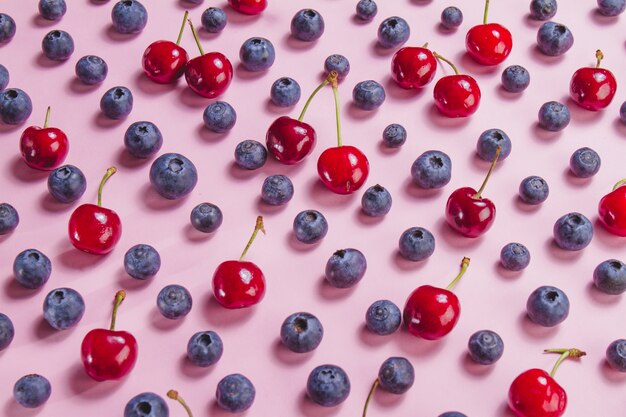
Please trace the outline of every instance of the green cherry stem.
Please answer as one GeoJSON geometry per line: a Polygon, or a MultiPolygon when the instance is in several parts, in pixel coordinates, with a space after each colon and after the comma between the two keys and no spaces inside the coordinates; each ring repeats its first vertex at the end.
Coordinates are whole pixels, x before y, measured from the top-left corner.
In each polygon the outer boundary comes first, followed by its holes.
{"type": "Polygon", "coordinates": [[[487,24],[488,11],[489,7],[489,0],[486,0],[485,5],[483,19],[483,24],[487,24]]]}
{"type": "Polygon", "coordinates": [[[488,172],[481,186],[477,192],[473,197],[475,199],[480,199],[481,195],[484,190],[489,179],[495,167],[501,152],[501,146],[497,146],[496,153],[493,161],[492,162],[488,172]]]}
{"type": "Polygon", "coordinates": [[[49,120],[51,112],[51,107],[49,106],[48,105],[46,113],[43,127],[44,129],[48,127],[49,120]]]}
{"type": "Polygon", "coordinates": [[[246,254],[256,237],[259,231],[263,232],[263,234],[267,234],[266,233],[263,222],[263,218],[262,216],[258,216],[256,220],[255,228],[250,238],[241,255],[238,261],[242,261],[246,254]]]}
{"type": "Polygon", "coordinates": [[[362,415],[362,417],[366,417],[368,406],[373,395],[376,389],[379,384],[379,379],[377,378],[374,382],[370,390],[365,403],[362,415]]]}
{"type": "Polygon", "coordinates": [[[124,290],[119,290],[115,295],[114,305],[113,308],[110,325],[109,329],[112,331],[115,330],[116,319],[117,313],[119,306],[125,298],[126,294],[124,290]]]}
{"type": "Polygon", "coordinates": [[[613,188],[613,191],[622,186],[626,184],[626,178],[624,179],[622,179],[615,184],[613,188]]]}
{"type": "Polygon", "coordinates": [[[197,45],[201,55],[204,55],[204,52],[199,39],[197,33],[193,24],[190,19],[187,19],[187,21],[189,25],[191,28],[194,39],[197,45]]]}
{"type": "Polygon", "coordinates": [[[177,391],[173,390],[169,390],[167,393],[167,396],[172,399],[178,401],[184,408],[188,414],[189,417],[194,417],[190,408],[181,396],[179,395],[177,391]]]}
{"type": "Polygon", "coordinates": [[[463,257],[461,265],[461,269],[459,273],[453,280],[446,288],[447,290],[451,291],[465,273],[469,266],[470,262],[470,258],[467,257],[463,257]]]}
{"type": "Polygon", "coordinates": [[[97,200],[97,204],[98,206],[102,206],[102,194],[103,188],[105,184],[110,177],[117,172],[117,168],[115,167],[111,167],[107,169],[107,170],[101,181],[98,189],[97,200]]]}
{"type": "Polygon", "coordinates": [[[550,375],[553,379],[555,375],[558,368],[563,361],[569,357],[575,358],[579,358],[586,355],[586,352],[580,350],[576,348],[572,348],[568,349],[545,349],[543,353],[556,353],[561,354],[551,371],[550,375]]]}
{"type": "Polygon", "coordinates": [[[187,11],[185,11],[180,29],[176,42],[176,45],[179,45],[181,41],[183,33],[185,27],[185,23],[187,22],[189,12],[187,11]]]}
{"type": "Polygon", "coordinates": [[[441,60],[445,62],[449,65],[450,65],[456,75],[459,75],[459,72],[456,66],[449,60],[442,56],[436,52],[433,51],[433,54],[436,58],[441,60]]]}
{"type": "Polygon", "coordinates": [[[309,106],[312,100],[316,95],[322,88],[330,83],[331,83],[331,77],[332,71],[323,82],[316,87],[316,88],[309,97],[306,102],[305,105],[298,118],[298,121],[302,121],[309,106]]]}
{"type": "Polygon", "coordinates": [[[330,78],[331,76],[331,84],[333,92],[335,105],[336,124],[337,134],[337,139],[338,147],[342,146],[341,130],[340,117],[340,108],[338,90],[338,83],[337,79],[338,75],[336,71],[331,71],[330,78]]]}

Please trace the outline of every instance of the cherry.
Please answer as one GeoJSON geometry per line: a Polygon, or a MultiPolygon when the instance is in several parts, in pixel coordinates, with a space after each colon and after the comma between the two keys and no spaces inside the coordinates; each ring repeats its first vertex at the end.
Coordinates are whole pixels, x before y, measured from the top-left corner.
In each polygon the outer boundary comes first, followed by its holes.
{"type": "Polygon", "coordinates": [[[69,148],[69,144],[67,136],[62,130],[48,126],[51,109],[48,106],[43,127],[31,126],[24,130],[20,139],[20,150],[23,159],[28,166],[35,169],[44,170],[53,170],[62,164],[68,154],[69,148]]]}
{"type": "Polygon", "coordinates": [[[89,253],[96,254],[106,254],[113,250],[113,249],[121,237],[122,227],[118,214],[114,211],[101,206],[102,196],[102,192],[105,182],[118,170],[114,167],[110,167],[106,172],[99,186],[98,193],[97,205],[91,204],[84,204],[76,208],[70,217],[68,227],[70,241],[76,248],[89,253]]]}
{"type": "Polygon", "coordinates": [[[261,13],[267,6],[267,0],[228,0],[228,4],[236,11],[243,14],[252,15],[256,15],[261,13]]]}
{"type": "Polygon", "coordinates": [[[239,259],[240,260],[229,260],[221,263],[216,269],[213,276],[213,289],[214,295],[219,304],[228,309],[236,309],[249,307],[258,303],[263,299],[265,292],[265,279],[262,271],[256,264],[243,260],[247,252],[259,231],[265,232],[262,216],[258,216],[256,222],[255,229],[239,259]]]}
{"type": "Polygon", "coordinates": [[[169,390],[167,393],[167,397],[176,401],[180,403],[188,414],[189,417],[193,417],[193,415],[191,409],[177,391],[173,390],[169,390]]]}
{"type": "Polygon", "coordinates": [[[414,290],[407,299],[404,309],[403,316],[403,320],[409,332],[414,335],[427,340],[437,340],[447,335],[455,327],[460,315],[460,304],[458,298],[451,290],[464,274],[468,267],[470,262],[470,258],[464,257],[461,264],[461,269],[459,273],[449,285],[445,289],[427,285],[423,285],[414,290]]]}
{"type": "Polygon", "coordinates": [[[487,23],[489,0],[486,0],[484,12],[483,24],[472,27],[466,34],[466,49],[469,55],[478,63],[484,65],[495,65],[499,64],[505,60],[511,52],[513,44],[512,36],[509,30],[497,23],[487,23]]]}
{"type": "Polygon", "coordinates": [[[482,193],[495,166],[502,148],[498,146],[495,157],[485,178],[479,190],[477,191],[470,187],[465,187],[455,190],[448,198],[445,211],[446,220],[450,227],[464,236],[474,238],[480,236],[489,230],[495,219],[496,211],[496,207],[492,201],[482,197],[482,193]]]}
{"type": "Polygon", "coordinates": [[[187,18],[189,12],[185,11],[181,28],[176,43],[166,40],[158,40],[149,45],[144,52],[142,59],[142,65],[144,72],[148,78],[158,83],[165,84],[172,83],[184,74],[189,57],[185,49],[179,46],[187,18]]]}
{"type": "Polygon", "coordinates": [[[456,74],[445,76],[439,79],[434,87],[433,93],[436,106],[440,113],[448,117],[466,117],[475,113],[479,106],[481,97],[481,92],[477,82],[473,77],[464,74],[460,74],[454,64],[440,55],[434,52],[435,57],[442,60],[450,65],[456,74]]]}
{"type": "Polygon", "coordinates": [[[558,353],[561,355],[554,366],[550,374],[543,370],[539,369],[531,369],[524,372],[517,376],[509,388],[508,399],[509,406],[517,417],[559,417],[564,414],[567,404],[567,396],[565,390],[555,381],[554,376],[560,364],[568,357],[579,358],[587,354],[579,349],[571,348],[573,349],[550,349],[544,350],[544,353],[558,353]]]}
{"type": "Polygon", "coordinates": [[[338,194],[350,194],[358,190],[365,182],[369,173],[369,163],[367,157],[357,148],[353,146],[343,146],[341,136],[340,116],[338,90],[337,83],[337,71],[332,71],[330,77],[334,96],[335,104],[337,135],[338,146],[326,149],[320,156],[317,163],[318,174],[323,184],[330,190],[338,194]]]}
{"type": "Polygon", "coordinates": [[[233,68],[231,63],[226,56],[218,52],[210,52],[205,54],[203,50],[192,22],[188,20],[190,26],[195,40],[201,55],[188,61],[185,72],[185,78],[188,85],[194,92],[203,97],[210,98],[218,97],[226,91],[233,77],[233,68]]]}
{"type": "Polygon", "coordinates": [[[570,82],[570,95],[573,101],[583,108],[593,111],[597,111],[606,108],[612,101],[616,92],[617,87],[617,83],[615,78],[611,71],[599,67],[604,55],[600,50],[596,50],[596,56],[597,62],[595,67],[586,67],[578,69],[573,75],[570,82]]]}
{"type": "Polygon", "coordinates": [[[614,186],[612,191],[601,199],[598,206],[599,218],[601,222],[609,232],[618,236],[626,237],[626,179],[622,179],[614,186]]]}
{"type": "Polygon", "coordinates": [[[84,368],[87,374],[96,381],[113,380],[121,379],[129,373],[133,368],[136,362],[138,354],[138,345],[136,339],[131,333],[124,331],[115,331],[115,324],[117,312],[119,306],[125,298],[126,294],[123,290],[116,292],[111,321],[109,329],[92,329],[84,338],[81,345],[81,356],[84,368]]]}
{"type": "Polygon", "coordinates": [[[408,89],[418,89],[423,87],[433,80],[437,69],[437,62],[433,53],[427,48],[428,44],[426,44],[422,47],[404,47],[398,50],[394,55],[391,62],[392,77],[401,88],[408,89]]]}

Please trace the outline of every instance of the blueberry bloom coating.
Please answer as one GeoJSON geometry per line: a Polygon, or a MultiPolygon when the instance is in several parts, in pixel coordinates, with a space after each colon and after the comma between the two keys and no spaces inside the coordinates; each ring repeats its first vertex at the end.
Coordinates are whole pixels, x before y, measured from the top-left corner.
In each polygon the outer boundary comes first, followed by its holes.
{"type": "Polygon", "coordinates": [[[527,303],[527,313],[529,318],[536,324],[546,327],[552,327],[562,322],[568,317],[570,305],[569,299],[563,291],[553,286],[542,286],[533,291],[528,298],[527,303]]]}

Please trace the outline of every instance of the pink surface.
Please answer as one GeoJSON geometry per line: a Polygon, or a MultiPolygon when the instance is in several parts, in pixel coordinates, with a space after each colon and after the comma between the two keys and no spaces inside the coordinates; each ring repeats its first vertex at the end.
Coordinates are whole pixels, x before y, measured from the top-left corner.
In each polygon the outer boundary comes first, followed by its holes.
{"type": "MultiPolygon", "coordinates": [[[[626,307],[621,296],[603,296],[591,287],[592,270],[601,260],[623,257],[626,240],[609,235],[598,225],[591,246],[576,254],[558,249],[552,243],[553,222],[568,211],[579,211],[595,221],[597,202],[623,176],[626,129],[617,119],[625,84],[624,17],[609,19],[597,16],[594,1],[561,1],[555,20],[569,25],[576,39],[573,47],[563,58],[545,58],[534,49],[538,22],[527,20],[528,1],[492,1],[490,20],[507,25],[514,37],[513,52],[498,68],[477,67],[464,54],[465,31],[482,20],[482,2],[458,1],[466,19],[458,32],[440,32],[437,22],[445,3],[414,0],[380,0],[377,19],[365,25],[353,19],[356,0],[307,2],[274,0],[260,17],[246,17],[228,10],[229,24],[217,37],[201,32],[204,49],[224,52],[235,65],[235,79],[223,98],[237,108],[238,123],[228,135],[211,134],[202,125],[202,111],[209,101],[196,96],[181,82],[176,86],[154,85],[141,74],[140,57],[146,46],[156,39],[174,39],[185,7],[197,25],[209,0],[198,6],[175,1],[145,0],[150,22],[140,35],[122,36],[110,29],[110,11],[114,2],[68,1],[68,12],[58,24],[38,19],[35,3],[13,0],[2,3],[2,11],[13,16],[19,28],[13,41],[0,48],[0,60],[11,72],[10,86],[25,89],[33,98],[34,112],[24,127],[0,126],[0,200],[12,203],[22,216],[18,230],[0,239],[0,311],[12,317],[17,331],[12,345],[0,354],[0,414],[8,416],[121,415],[126,402],[139,392],[178,389],[198,415],[226,416],[213,403],[217,382],[228,373],[241,372],[254,382],[258,395],[248,417],[358,415],[381,363],[389,356],[407,356],[416,368],[415,386],[404,396],[376,393],[368,415],[433,416],[455,409],[473,417],[511,417],[505,402],[509,384],[520,372],[531,367],[550,368],[557,356],[541,354],[543,348],[576,346],[589,352],[581,361],[564,363],[557,377],[569,395],[568,417],[623,415],[626,379],[606,366],[603,353],[610,342],[625,335],[623,323],[626,307]],[[258,172],[243,172],[233,166],[233,148],[243,138],[263,141],[266,128],[278,114],[297,115],[304,101],[286,111],[268,104],[270,84],[281,75],[296,78],[306,96],[318,84],[326,55],[342,53],[352,62],[349,77],[340,85],[344,143],[359,146],[369,157],[372,171],[366,185],[383,184],[394,197],[391,213],[375,221],[360,214],[361,191],[351,196],[334,196],[319,184],[315,166],[319,153],[336,142],[331,89],[321,91],[305,118],[318,132],[318,146],[303,164],[289,167],[270,161],[258,172]],[[104,204],[119,213],[125,231],[115,251],[102,257],[81,253],[71,246],[65,228],[74,206],[58,205],[47,195],[46,174],[26,168],[18,155],[19,134],[28,124],[42,125],[47,104],[53,107],[51,124],[65,130],[72,144],[67,161],[80,167],[88,178],[88,189],[79,203],[95,202],[98,181],[110,164],[120,169],[105,187],[104,204]],[[476,77],[484,94],[480,110],[468,120],[446,120],[435,112],[432,101],[432,83],[419,93],[397,89],[389,75],[391,52],[376,48],[376,28],[383,19],[394,14],[406,18],[413,29],[408,45],[428,44],[476,77]],[[388,298],[402,306],[410,291],[422,284],[446,285],[457,272],[462,255],[472,258],[470,269],[456,289],[463,307],[459,326],[445,339],[434,343],[416,339],[403,330],[389,337],[377,337],[364,329],[364,312],[375,299],[388,298]],[[513,142],[513,153],[498,166],[485,193],[499,207],[496,222],[486,236],[473,240],[458,237],[444,224],[443,211],[448,194],[460,186],[479,186],[488,166],[474,155],[478,134],[494,126],[506,130],[513,142]],[[201,176],[193,194],[180,201],[165,201],[152,190],[147,179],[150,161],[136,161],[123,151],[123,135],[130,122],[153,120],[164,134],[163,152],[179,152],[193,159],[201,176]],[[98,383],[86,377],[80,362],[79,345],[90,328],[107,326],[114,292],[121,287],[129,292],[118,317],[118,328],[130,331],[139,339],[140,357],[132,374],[122,381],[98,383]],[[620,85],[616,99],[606,111],[591,113],[572,106],[572,123],[563,133],[548,133],[536,127],[536,111],[545,100],[567,100],[569,76],[579,67],[593,64],[595,49],[601,48],[620,85]],[[237,257],[251,232],[256,214],[264,214],[268,234],[259,238],[247,256],[264,270],[269,286],[263,303],[244,311],[224,311],[211,297],[211,275],[221,261],[237,257]],[[323,362],[341,365],[351,377],[352,393],[343,405],[328,410],[304,398],[307,374],[323,362]],[[41,306],[47,292],[63,285],[79,290],[88,305],[80,325],[68,331],[55,332],[43,321],[41,306]],[[556,328],[539,328],[525,317],[526,296],[539,285],[556,285],[571,298],[570,318],[556,328]],[[279,344],[279,327],[286,315],[306,310],[321,318],[326,336],[316,351],[302,355],[291,353],[279,344]],[[424,192],[411,185],[409,170],[414,158],[427,149],[445,150],[453,160],[453,180],[443,191],[424,192]],[[324,265],[334,250],[347,247],[360,248],[368,258],[368,271],[359,285],[351,290],[337,290],[324,283],[324,265]],[[13,279],[11,266],[16,253],[32,246],[44,252],[54,262],[51,280],[39,291],[24,291],[13,279]],[[162,271],[150,282],[136,282],[123,272],[123,253],[136,243],[150,243],[162,253],[162,271]],[[185,359],[186,342],[198,330],[217,330],[226,344],[222,360],[210,369],[194,368],[185,359]],[[474,365],[465,356],[468,337],[484,327],[501,334],[507,347],[501,360],[491,368],[474,365]],[[23,410],[12,398],[12,386],[20,376],[35,372],[50,378],[53,397],[39,410],[23,410]],[[413,225],[432,230],[438,243],[432,258],[419,264],[405,261],[396,255],[399,234],[413,225]],[[277,49],[276,63],[267,73],[248,73],[239,66],[238,49],[251,36],[268,37],[277,49]],[[155,302],[160,288],[173,282],[187,286],[194,298],[194,308],[184,320],[172,322],[160,317],[155,302]],[[318,209],[327,216],[331,230],[319,245],[306,248],[295,241],[291,229],[294,216],[303,209],[318,209]],[[313,6],[326,18],[326,33],[317,43],[302,43],[289,38],[289,20],[303,6],[313,6]],[[99,115],[99,98],[114,85],[127,85],[135,95],[134,111],[126,121],[110,121],[99,115]],[[289,205],[271,209],[258,199],[264,177],[283,172],[292,178],[297,192],[289,205]],[[70,61],[56,65],[41,56],[40,40],[52,28],[68,30],[75,39],[76,50],[70,61]],[[377,112],[361,112],[351,106],[351,87],[368,78],[384,84],[388,99],[377,112]],[[189,225],[190,209],[204,200],[218,204],[226,215],[221,229],[209,237],[198,233],[189,225]],[[109,64],[109,76],[101,86],[85,87],[74,78],[74,63],[85,54],[100,54],[109,64]],[[569,155],[582,145],[594,148],[602,157],[602,169],[592,180],[577,180],[568,173],[569,155]],[[532,209],[517,202],[517,187],[522,178],[532,174],[541,175],[550,183],[551,195],[543,205],[532,209]],[[533,261],[523,273],[508,273],[497,266],[501,246],[515,240],[529,247],[533,261]],[[506,65],[518,63],[529,69],[532,83],[523,95],[510,95],[500,88],[500,74],[506,65]],[[392,121],[404,124],[410,139],[401,150],[390,152],[380,146],[381,131],[392,121]]],[[[191,34],[186,30],[182,43],[193,57],[197,53],[191,34]]],[[[185,412],[168,399],[172,416],[185,412]]],[[[451,72],[440,65],[437,77],[451,72]]]]}

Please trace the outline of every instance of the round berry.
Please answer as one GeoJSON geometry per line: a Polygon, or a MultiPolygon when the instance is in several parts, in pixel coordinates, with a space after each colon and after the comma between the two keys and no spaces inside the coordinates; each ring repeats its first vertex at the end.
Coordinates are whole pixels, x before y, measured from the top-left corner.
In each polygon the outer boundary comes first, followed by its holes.
{"type": "Polygon", "coordinates": [[[411,168],[411,175],[414,181],[420,188],[429,189],[441,188],[448,184],[451,179],[451,160],[449,156],[443,152],[435,150],[423,152],[414,162],[411,168]]]}
{"type": "Polygon", "coordinates": [[[551,101],[543,104],[538,113],[539,125],[549,131],[560,131],[567,127],[570,122],[571,116],[569,109],[566,105],[555,101],[551,101]]]}
{"type": "Polygon", "coordinates": [[[161,259],[159,254],[155,248],[146,244],[139,244],[132,247],[125,253],[124,260],[124,267],[126,272],[132,277],[139,280],[144,280],[156,275],[160,268],[161,264],[161,259]]]}
{"type": "Polygon", "coordinates": [[[203,27],[207,32],[212,33],[219,33],[226,27],[227,23],[227,16],[223,9],[216,7],[208,7],[202,14],[201,19],[201,23],[203,27]]]}
{"type": "Polygon", "coordinates": [[[9,72],[7,68],[4,65],[0,64],[0,91],[6,90],[5,89],[9,82],[10,78],[9,72]]]}
{"type": "Polygon", "coordinates": [[[267,151],[263,144],[254,140],[244,140],[236,146],[234,155],[237,166],[243,169],[254,170],[261,168],[266,163],[267,157],[267,151]]]}
{"type": "Polygon", "coordinates": [[[626,339],[619,339],[614,341],[607,347],[605,356],[608,363],[612,368],[620,372],[626,372],[626,339]]]}
{"type": "Polygon", "coordinates": [[[187,345],[187,358],[195,365],[201,367],[208,367],[218,362],[223,353],[223,343],[218,334],[212,331],[202,331],[194,334],[190,339],[187,345]]]}
{"type": "Polygon", "coordinates": [[[587,147],[583,147],[575,151],[570,158],[570,170],[576,177],[583,178],[589,178],[595,175],[599,170],[601,166],[601,159],[597,152],[592,149],[587,147]]]}
{"type": "Polygon", "coordinates": [[[468,416],[464,414],[459,412],[453,411],[449,412],[444,412],[444,413],[439,415],[438,417],[466,417],[468,416]]]}
{"type": "Polygon", "coordinates": [[[59,20],[66,14],[67,8],[65,0],[39,0],[38,6],[39,12],[42,18],[53,21],[59,20]]]}
{"type": "Polygon", "coordinates": [[[626,124],[626,101],[622,103],[622,104],[620,107],[619,115],[622,123],[626,124]]]}
{"type": "Polygon", "coordinates": [[[366,322],[366,326],[369,330],[378,335],[388,335],[393,333],[399,329],[402,321],[402,315],[398,306],[389,300],[378,300],[371,304],[367,310],[365,318],[366,322]]]}
{"type": "Polygon", "coordinates": [[[15,384],[13,388],[13,395],[16,401],[22,406],[26,408],[36,408],[44,404],[49,398],[51,394],[51,386],[49,380],[42,376],[37,374],[31,374],[21,377],[15,384]]]}
{"type": "Polygon", "coordinates": [[[617,16],[623,13],[626,9],[626,0],[597,0],[598,11],[603,15],[612,17],[613,16],[617,16]]]}
{"type": "Polygon", "coordinates": [[[157,307],[160,313],[167,319],[176,320],[182,318],[188,314],[192,307],[192,296],[186,288],[180,285],[173,284],[164,287],[159,293],[157,297],[157,307]]]}
{"type": "Polygon", "coordinates": [[[294,219],[293,228],[296,239],[302,243],[311,244],[318,242],[325,237],[328,231],[328,224],[326,219],[321,212],[314,210],[307,210],[299,212],[294,219]]]}
{"type": "Polygon", "coordinates": [[[567,52],[572,46],[574,42],[574,38],[572,33],[568,27],[562,24],[550,21],[542,24],[537,33],[537,46],[542,53],[548,56],[560,56],[567,52]]]}
{"type": "Polygon", "coordinates": [[[626,265],[621,261],[614,259],[609,259],[598,264],[593,272],[593,280],[594,284],[598,290],[606,294],[616,295],[624,293],[626,290],[626,265]]]}
{"type": "Polygon", "coordinates": [[[322,325],[318,318],[311,314],[306,312],[299,312],[291,315],[286,318],[281,325],[280,336],[283,343],[289,350],[298,353],[304,353],[312,351],[316,349],[322,341],[324,330],[322,325]]]}
{"type": "Polygon", "coordinates": [[[14,337],[15,333],[14,326],[12,322],[8,316],[0,312],[0,351],[6,349],[11,343],[14,337]]]}
{"type": "Polygon", "coordinates": [[[405,43],[410,38],[410,28],[408,22],[400,17],[394,16],[386,19],[381,22],[378,28],[378,33],[377,33],[379,45],[387,49],[399,47],[405,43]]]}
{"type": "Polygon", "coordinates": [[[370,111],[376,109],[382,105],[386,98],[386,94],[382,85],[373,80],[366,80],[355,85],[352,95],[355,106],[360,109],[370,111]]]}
{"type": "Polygon", "coordinates": [[[118,33],[127,34],[139,33],[145,28],[148,18],[148,13],[144,6],[138,0],[121,0],[112,8],[111,16],[113,27],[118,33]]]}
{"type": "Polygon", "coordinates": [[[283,205],[287,203],[292,199],[294,192],[293,184],[287,176],[283,175],[272,175],[265,179],[262,186],[261,195],[263,202],[270,205],[283,205]]]}
{"type": "Polygon", "coordinates": [[[166,153],[154,160],[151,166],[149,174],[150,182],[158,193],[165,198],[174,200],[185,196],[192,192],[196,185],[198,180],[198,174],[195,165],[186,157],[177,153],[166,153]]]}
{"type": "Polygon", "coordinates": [[[380,388],[388,392],[398,395],[406,393],[413,385],[415,380],[415,375],[414,368],[408,359],[401,357],[391,357],[385,360],[379,369],[378,378],[380,388]]]}
{"type": "Polygon", "coordinates": [[[123,119],[131,113],[133,106],[133,97],[132,92],[127,88],[122,86],[118,86],[112,88],[105,92],[100,101],[100,109],[105,116],[111,119],[123,119]]]}
{"type": "Polygon", "coordinates": [[[378,10],[377,5],[374,0],[359,0],[356,6],[356,15],[360,20],[365,21],[369,21],[373,20],[376,15],[378,10]]]}
{"type": "Polygon", "coordinates": [[[532,19],[543,21],[548,20],[555,16],[558,8],[557,5],[557,0],[531,0],[530,5],[530,15],[532,19]]]}
{"type": "Polygon", "coordinates": [[[299,84],[294,79],[287,77],[282,77],[275,81],[271,86],[270,95],[272,102],[279,107],[289,107],[295,105],[300,100],[301,94],[301,89],[299,84]]]}
{"type": "Polygon", "coordinates": [[[542,203],[549,197],[549,187],[547,182],[542,178],[538,176],[530,176],[523,179],[519,187],[519,195],[522,201],[528,204],[535,205],[542,203]]]}
{"type": "Polygon", "coordinates": [[[511,140],[505,132],[499,129],[488,129],[479,136],[477,143],[477,153],[480,158],[486,161],[494,161],[498,146],[501,150],[498,161],[501,161],[507,158],[511,152],[512,146],[511,140]]]}
{"type": "Polygon", "coordinates": [[[527,313],[530,319],[537,324],[546,327],[552,327],[564,321],[567,317],[569,313],[570,303],[568,298],[564,292],[556,287],[548,286],[542,286],[533,291],[528,298],[527,303],[527,313]]]}
{"type": "Polygon", "coordinates": [[[317,40],[323,35],[325,27],[324,20],[320,13],[312,9],[302,9],[295,14],[291,21],[291,33],[296,39],[307,42],[311,42],[317,40]]]}
{"type": "Polygon", "coordinates": [[[267,39],[259,37],[255,37],[245,41],[240,48],[239,55],[241,63],[246,70],[253,72],[263,71],[269,69],[273,64],[275,60],[275,50],[273,44],[267,39]]]}
{"type": "Polygon", "coordinates": [[[326,73],[329,73],[333,71],[337,72],[339,80],[343,79],[347,76],[350,71],[350,64],[348,60],[345,56],[338,54],[332,54],[325,59],[324,66],[326,73]]]}
{"type": "Polygon", "coordinates": [[[463,16],[462,11],[458,8],[453,6],[449,6],[444,9],[441,14],[441,23],[443,27],[450,30],[458,28],[462,24],[463,20],[463,16]]]}
{"type": "Polygon", "coordinates": [[[76,325],[83,317],[85,310],[85,303],[82,297],[76,290],[69,288],[58,288],[48,293],[44,300],[43,307],[44,319],[54,328],[58,330],[66,330],[76,325]]]}
{"type": "Polygon", "coordinates": [[[434,253],[435,247],[435,239],[431,232],[424,228],[420,227],[411,227],[403,232],[399,240],[399,253],[406,259],[413,261],[421,261],[426,259],[434,253]]]}
{"type": "Polygon", "coordinates": [[[8,234],[9,233],[16,229],[19,223],[19,217],[18,213],[15,208],[11,205],[7,203],[0,203],[0,235],[8,234]]]}
{"type": "Polygon", "coordinates": [[[124,409],[124,417],[169,417],[169,409],[165,400],[160,396],[151,392],[146,392],[139,394],[129,400],[124,409]]]}
{"type": "Polygon", "coordinates": [[[512,65],[504,69],[502,73],[501,78],[502,85],[505,90],[514,93],[518,93],[523,91],[529,86],[530,82],[530,75],[527,69],[519,65],[512,65]]]}
{"type": "Polygon", "coordinates": [[[74,41],[70,34],[61,30],[52,30],[46,35],[42,41],[42,51],[47,58],[54,61],[64,61],[70,58],[74,51],[74,41]]]}
{"type": "Polygon", "coordinates": [[[158,127],[154,123],[147,121],[140,121],[132,124],[127,128],[124,137],[124,144],[128,152],[132,155],[138,158],[148,158],[156,154],[161,149],[163,142],[162,134],[158,127]]]}
{"type": "Polygon", "coordinates": [[[79,59],[75,67],[75,72],[78,79],[88,85],[93,85],[101,83],[106,79],[108,72],[108,66],[102,58],[94,55],[87,55],[79,59]]]}
{"type": "Polygon", "coordinates": [[[575,251],[584,249],[591,241],[593,236],[593,226],[587,217],[579,213],[573,212],[560,217],[555,223],[553,230],[554,238],[557,245],[561,248],[566,250],[575,251]]]}
{"type": "Polygon", "coordinates": [[[235,110],[229,103],[222,101],[215,101],[206,107],[203,114],[203,120],[206,127],[211,131],[217,133],[224,133],[230,131],[235,125],[237,118],[235,110]]]}
{"type": "Polygon", "coordinates": [[[366,259],[362,252],[356,249],[350,248],[335,251],[335,253],[327,260],[325,271],[325,276],[328,283],[335,288],[349,288],[357,284],[363,277],[367,268],[367,264],[366,259]]]}
{"type": "Polygon", "coordinates": [[[369,216],[374,217],[384,216],[390,211],[392,204],[392,197],[388,190],[378,184],[367,189],[362,196],[361,203],[363,213],[369,216]]]}
{"type": "Polygon", "coordinates": [[[192,226],[197,230],[204,233],[213,233],[220,227],[223,221],[223,215],[221,209],[216,205],[209,203],[201,203],[194,207],[191,212],[190,219],[192,226]]]}
{"type": "Polygon", "coordinates": [[[394,123],[389,125],[384,129],[383,134],[383,142],[387,147],[392,148],[397,148],[402,146],[406,142],[407,136],[407,131],[402,125],[394,123]]]}
{"type": "Polygon", "coordinates": [[[13,265],[13,269],[14,275],[18,283],[24,287],[30,289],[36,289],[42,287],[48,280],[52,271],[52,265],[50,259],[43,253],[35,249],[27,249],[18,254],[15,259],[13,265]]]}
{"type": "Polygon", "coordinates": [[[0,13],[0,43],[8,43],[14,36],[16,32],[16,24],[12,17],[4,13],[0,13]]]}
{"type": "Polygon", "coordinates": [[[346,400],[350,393],[351,387],[350,381],[348,375],[341,367],[330,364],[325,364],[314,368],[309,375],[307,382],[306,391],[309,398],[317,404],[326,407],[331,407],[339,405],[346,400]]]}
{"type": "Polygon", "coordinates": [[[476,362],[483,365],[490,365],[498,361],[504,353],[504,344],[502,339],[496,332],[489,330],[480,330],[471,335],[468,342],[468,349],[470,357],[476,362]]]}
{"type": "Polygon", "coordinates": [[[216,392],[216,398],[218,406],[227,411],[233,413],[240,413],[250,408],[254,402],[256,391],[252,382],[246,377],[240,374],[230,374],[219,381],[216,392]]]}
{"type": "Polygon", "coordinates": [[[32,102],[27,93],[20,89],[14,88],[9,88],[0,93],[0,119],[4,124],[11,125],[17,125],[22,123],[28,119],[32,112],[32,102]]]}
{"type": "Polygon", "coordinates": [[[523,244],[517,243],[508,243],[501,249],[500,256],[501,265],[507,270],[518,271],[525,269],[530,262],[530,254],[527,248],[523,244]]]}

